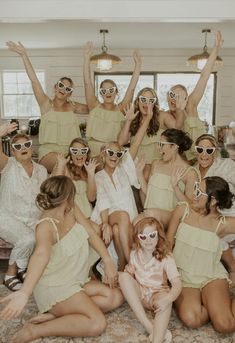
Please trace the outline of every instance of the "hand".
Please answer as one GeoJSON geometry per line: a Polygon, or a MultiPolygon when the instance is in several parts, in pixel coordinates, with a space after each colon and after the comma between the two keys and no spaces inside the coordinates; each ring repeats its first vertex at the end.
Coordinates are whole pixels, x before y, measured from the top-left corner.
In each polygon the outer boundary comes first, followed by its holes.
{"type": "Polygon", "coordinates": [[[0,303],[3,303],[8,302],[8,303],[4,309],[0,312],[0,319],[5,320],[9,320],[18,317],[26,305],[28,301],[29,297],[24,291],[20,290],[19,290],[5,297],[0,300],[0,303]]]}
{"type": "Polygon", "coordinates": [[[177,91],[176,98],[176,110],[181,111],[185,110],[186,104],[187,106],[188,99],[188,95],[185,96],[185,92],[186,91],[178,89],[180,90],[177,91]]]}
{"type": "Polygon", "coordinates": [[[172,304],[172,302],[169,296],[169,291],[168,289],[166,290],[162,290],[159,292],[153,295],[151,299],[150,300],[150,305],[153,309],[155,313],[164,312],[167,308],[168,306],[172,304]]]}
{"type": "Polygon", "coordinates": [[[17,130],[18,126],[18,124],[14,122],[12,123],[6,123],[0,126],[0,137],[2,137],[16,130],[17,130]]]}
{"type": "Polygon", "coordinates": [[[58,153],[57,156],[57,165],[60,166],[65,167],[65,165],[69,162],[70,158],[70,157],[69,155],[66,159],[63,153],[58,153]]]}
{"type": "Polygon", "coordinates": [[[13,52],[15,52],[21,56],[26,55],[27,55],[27,52],[25,48],[21,42],[18,42],[18,44],[11,41],[8,41],[6,44],[9,50],[13,52]]]}
{"type": "Polygon", "coordinates": [[[140,156],[142,157],[136,161],[138,162],[135,162],[135,164],[137,176],[139,175],[143,175],[144,168],[146,164],[145,158],[144,156],[140,156]]]}
{"type": "Polygon", "coordinates": [[[101,228],[102,234],[102,238],[106,246],[109,245],[113,237],[112,227],[107,223],[104,223],[101,228]]]}
{"type": "Polygon", "coordinates": [[[173,168],[171,176],[171,182],[173,187],[176,187],[184,175],[187,168],[188,167],[176,167],[174,168],[173,168]]]}
{"type": "Polygon", "coordinates": [[[152,119],[153,115],[153,106],[155,105],[151,104],[147,104],[147,108],[148,108],[146,117],[143,117],[150,121],[152,119]]]}
{"type": "Polygon", "coordinates": [[[93,43],[89,41],[85,44],[84,49],[84,56],[88,58],[90,58],[92,54],[93,48],[93,43]]]}
{"type": "Polygon", "coordinates": [[[132,121],[135,119],[139,112],[140,111],[138,111],[134,113],[134,104],[130,104],[128,105],[124,108],[125,118],[126,120],[131,122],[132,121]]]}
{"type": "Polygon", "coordinates": [[[118,278],[118,274],[117,269],[115,265],[110,257],[106,258],[108,259],[103,260],[104,264],[105,275],[104,282],[109,284],[110,289],[111,288],[115,288],[117,286],[118,278]]]}
{"type": "Polygon", "coordinates": [[[85,170],[86,168],[87,174],[88,174],[93,176],[95,173],[95,171],[98,165],[99,167],[100,163],[96,160],[98,159],[92,158],[94,159],[90,159],[90,160],[85,162],[84,164],[85,170]]]}
{"type": "Polygon", "coordinates": [[[220,31],[217,31],[215,35],[215,46],[219,49],[220,49],[224,41],[223,39],[220,31]]]}
{"type": "Polygon", "coordinates": [[[133,57],[135,64],[136,65],[140,66],[142,63],[142,61],[140,53],[138,49],[135,49],[133,52],[133,57]]]}

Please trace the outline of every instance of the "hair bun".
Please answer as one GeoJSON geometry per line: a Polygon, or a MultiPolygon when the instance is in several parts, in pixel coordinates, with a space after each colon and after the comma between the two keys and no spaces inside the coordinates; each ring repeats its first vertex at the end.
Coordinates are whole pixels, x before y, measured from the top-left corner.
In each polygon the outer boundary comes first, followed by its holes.
{"type": "Polygon", "coordinates": [[[51,208],[52,208],[52,203],[51,205],[50,196],[49,198],[48,194],[44,193],[39,193],[36,198],[36,204],[42,209],[47,210],[51,208]]]}

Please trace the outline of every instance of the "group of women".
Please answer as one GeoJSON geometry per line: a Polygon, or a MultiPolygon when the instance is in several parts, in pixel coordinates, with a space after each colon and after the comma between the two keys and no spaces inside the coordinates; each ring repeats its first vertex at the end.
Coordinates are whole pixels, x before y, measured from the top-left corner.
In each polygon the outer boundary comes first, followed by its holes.
{"type": "MultiPolygon", "coordinates": [[[[180,319],[189,327],[197,328],[210,320],[217,331],[227,333],[235,332],[235,300],[229,297],[230,276],[234,277],[235,263],[228,242],[234,239],[233,194],[235,187],[234,162],[229,159],[223,160],[218,157],[219,150],[215,137],[205,133],[205,127],[199,119],[197,110],[222,42],[222,35],[218,32],[209,58],[192,93],[188,95],[185,86],[179,85],[172,87],[167,94],[169,111],[160,111],[156,90],[143,87],[132,104],[135,89],[141,69],[141,58],[136,50],[133,55],[135,65],[132,77],[123,100],[117,105],[118,86],[111,80],[107,79],[100,84],[99,93],[104,101],[100,102],[95,94],[90,71],[91,43],[87,43],[84,50],[84,84],[87,105],[71,101],[74,83],[67,77],[61,78],[54,87],[54,98],[50,99],[43,91],[24,47],[21,43],[7,42],[9,49],[21,55],[42,114],[39,137],[39,164],[32,162],[32,140],[27,135],[17,134],[12,140],[12,157],[6,157],[0,147],[1,190],[0,197],[0,237],[14,245],[3,284],[14,292],[0,301],[8,303],[1,313],[1,318],[10,319],[19,315],[33,291],[40,314],[30,320],[13,338],[13,342],[29,342],[36,338],[48,336],[92,336],[101,334],[106,327],[104,313],[121,305],[125,298],[148,333],[153,343],[170,342],[173,337],[167,328],[174,300],[180,319]],[[75,113],[89,113],[85,141],[81,137],[75,113]],[[100,256],[103,270],[102,282],[89,278],[91,268],[100,256]],[[138,189],[139,199],[145,211],[138,214],[134,189],[138,189]],[[145,314],[145,308],[153,310],[156,315],[152,323],[145,314]]],[[[15,123],[0,125],[0,138],[15,130],[15,123]]]]}

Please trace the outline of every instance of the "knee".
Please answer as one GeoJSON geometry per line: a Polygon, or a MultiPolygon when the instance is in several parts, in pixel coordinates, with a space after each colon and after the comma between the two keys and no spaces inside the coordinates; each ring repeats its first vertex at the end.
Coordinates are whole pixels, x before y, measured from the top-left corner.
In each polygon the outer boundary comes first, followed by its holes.
{"type": "Polygon", "coordinates": [[[211,319],[213,326],[216,331],[221,333],[226,334],[234,332],[235,328],[235,322],[234,317],[227,316],[217,315],[217,317],[211,319]]]}
{"type": "Polygon", "coordinates": [[[184,324],[186,326],[189,328],[195,329],[198,328],[202,326],[202,323],[200,313],[196,312],[198,311],[188,310],[184,309],[184,310],[179,312],[179,316],[181,320],[184,324]]]}
{"type": "Polygon", "coordinates": [[[102,334],[105,330],[107,325],[105,317],[103,313],[101,312],[98,314],[96,314],[92,321],[91,327],[90,330],[90,335],[93,336],[98,336],[102,334]]]}
{"type": "Polygon", "coordinates": [[[119,307],[123,304],[124,300],[124,298],[120,289],[115,288],[117,289],[110,289],[108,296],[108,300],[107,298],[108,304],[110,306],[108,306],[110,310],[113,310],[119,307]]]}
{"type": "Polygon", "coordinates": [[[119,224],[123,223],[130,222],[130,218],[128,213],[124,211],[122,211],[119,215],[119,224]]]}

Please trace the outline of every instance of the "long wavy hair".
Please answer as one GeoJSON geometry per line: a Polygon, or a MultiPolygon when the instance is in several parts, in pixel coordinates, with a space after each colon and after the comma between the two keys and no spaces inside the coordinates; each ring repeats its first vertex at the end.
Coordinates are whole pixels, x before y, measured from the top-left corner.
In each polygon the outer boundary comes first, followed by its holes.
{"type": "Polygon", "coordinates": [[[132,249],[136,250],[141,249],[141,246],[139,240],[138,235],[143,233],[144,229],[148,226],[154,226],[158,233],[158,241],[156,246],[152,254],[157,260],[161,261],[167,256],[171,254],[169,244],[165,235],[164,229],[160,222],[153,217],[145,217],[136,223],[134,227],[133,236],[133,242],[132,249]]]}
{"type": "Polygon", "coordinates": [[[144,87],[146,88],[141,89],[137,95],[137,96],[134,102],[134,110],[135,112],[139,111],[138,115],[136,117],[132,122],[130,126],[130,130],[131,136],[135,136],[140,126],[141,121],[143,116],[140,111],[139,106],[139,97],[148,91],[152,93],[153,97],[156,97],[156,102],[153,107],[153,116],[151,120],[147,129],[147,134],[148,136],[152,136],[156,134],[159,128],[159,123],[158,119],[159,113],[159,103],[157,95],[154,89],[148,87],[144,87]]]}
{"type": "MultiPolygon", "coordinates": [[[[74,138],[70,144],[67,156],[65,158],[70,157],[70,158],[66,165],[68,169],[69,172],[75,180],[84,179],[82,178],[87,179],[87,172],[84,166],[80,167],[76,166],[73,161],[72,159],[72,155],[70,151],[70,149],[73,145],[74,143],[78,143],[82,145],[84,146],[82,147],[89,147],[88,143],[83,139],[81,138],[74,138]]],[[[88,162],[90,158],[90,150],[88,150],[87,159],[88,162]]]]}

